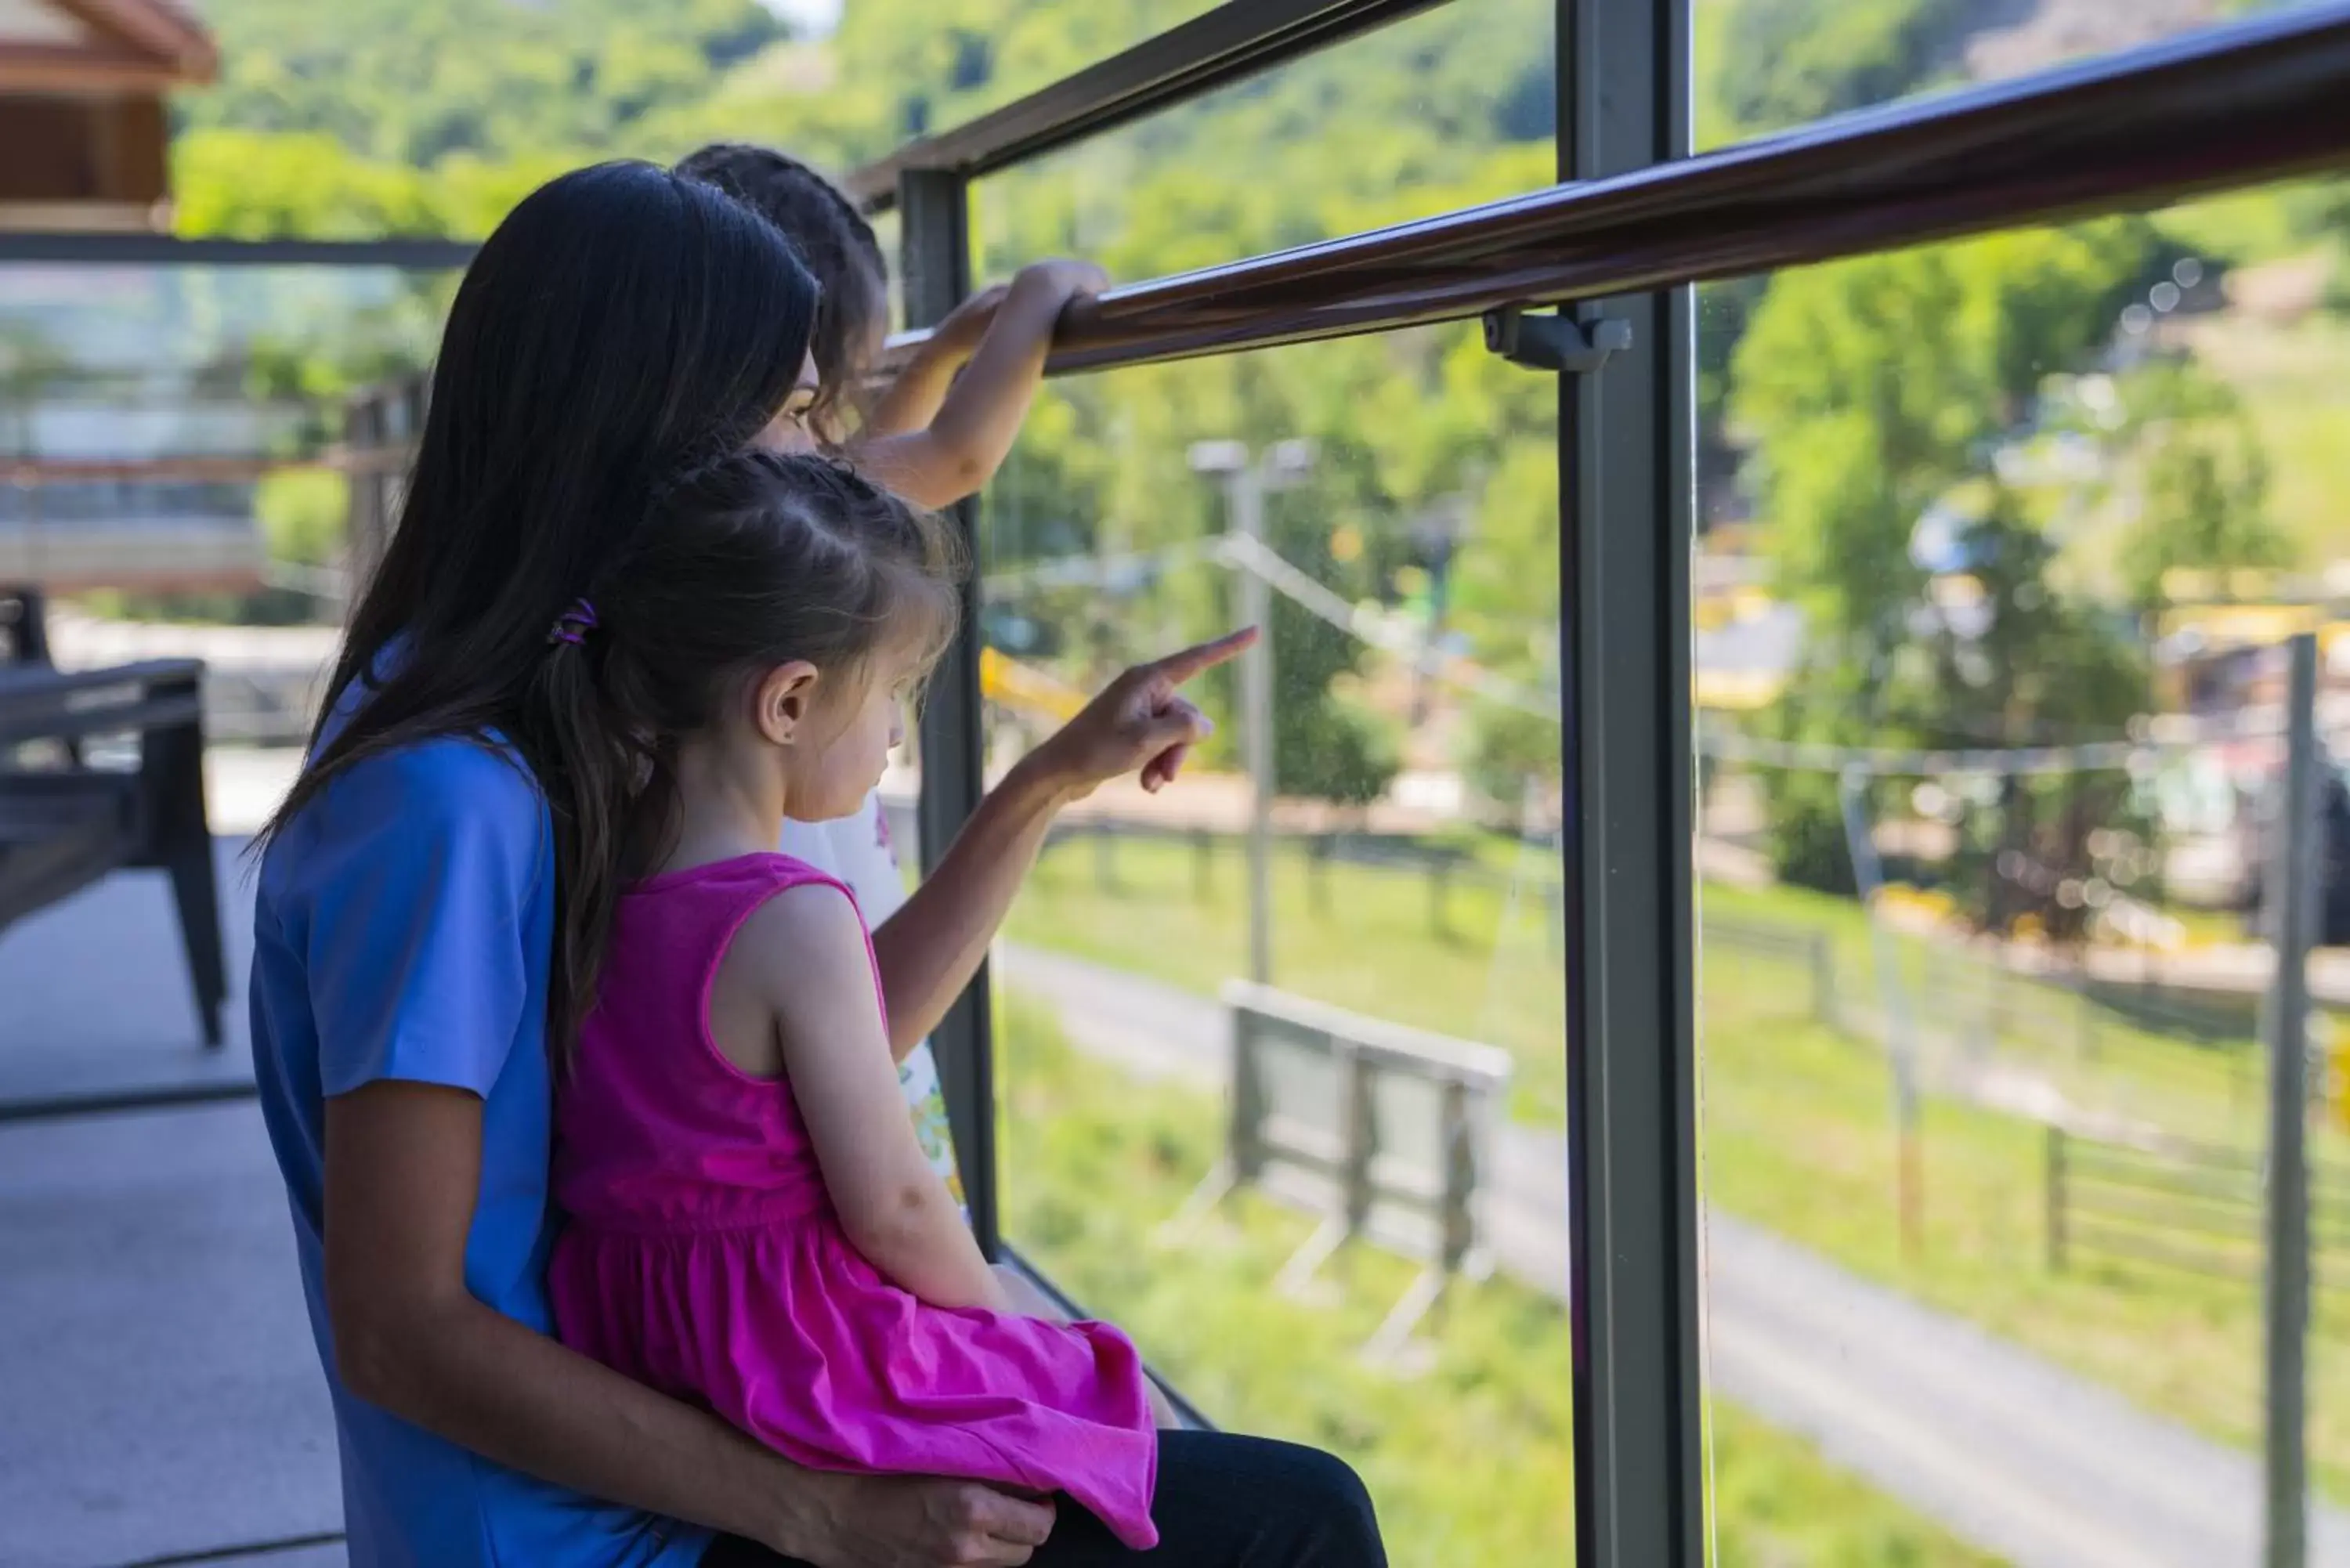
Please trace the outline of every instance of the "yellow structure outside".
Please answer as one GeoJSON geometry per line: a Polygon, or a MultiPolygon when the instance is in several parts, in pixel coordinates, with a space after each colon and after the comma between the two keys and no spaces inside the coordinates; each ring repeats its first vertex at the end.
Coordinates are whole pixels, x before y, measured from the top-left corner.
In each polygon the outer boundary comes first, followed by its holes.
{"type": "Polygon", "coordinates": [[[981,650],[980,670],[983,695],[990,701],[1038,712],[1066,722],[1084,707],[1087,700],[1084,693],[1044,671],[1009,659],[990,646],[981,650]]]}

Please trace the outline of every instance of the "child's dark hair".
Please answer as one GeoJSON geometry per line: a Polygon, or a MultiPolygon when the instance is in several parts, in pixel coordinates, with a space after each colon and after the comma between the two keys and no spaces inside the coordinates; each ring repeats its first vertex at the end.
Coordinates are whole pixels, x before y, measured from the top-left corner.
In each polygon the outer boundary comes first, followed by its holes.
{"type": "Polygon", "coordinates": [[[858,691],[883,651],[910,648],[925,670],[945,647],[957,622],[962,557],[954,533],[833,458],[750,451],[696,470],[659,497],[639,540],[553,628],[525,702],[523,724],[558,762],[567,786],[547,793],[567,807],[556,815],[558,973],[575,989],[556,1015],[576,1023],[549,1044],[563,1061],[592,1002],[619,886],[665,854],[678,829],[674,765],[679,740],[712,726],[747,680],[784,663],[806,659],[843,691],[858,691]]]}
{"type": "Polygon", "coordinates": [[[819,391],[810,423],[826,439],[837,441],[845,434],[844,417],[870,370],[870,346],[888,324],[888,265],[874,232],[849,198],[820,172],[786,154],[745,143],[717,143],[702,148],[676,165],[678,174],[722,188],[774,223],[798,250],[824,293],[812,349],[819,374],[819,391]]]}

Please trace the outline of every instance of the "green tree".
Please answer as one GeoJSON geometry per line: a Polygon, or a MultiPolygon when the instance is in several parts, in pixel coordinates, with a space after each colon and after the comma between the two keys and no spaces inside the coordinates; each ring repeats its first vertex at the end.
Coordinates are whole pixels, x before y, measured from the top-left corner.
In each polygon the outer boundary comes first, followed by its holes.
{"type": "MultiPolygon", "coordinates": [[[[1732,359],[1732,418],[1752,446],[1780,586],[1806,617],[1806,652],[1775,725],[1783,738],[1850,743],[1908,739],[1925,743],[1970,730],[1966,744],[1993,743],[2035,716],[1949,682],[1950,664],[1993,657],[1974,639],[1919,644],[1929,572],[1912,555],[1917,522],[1965,483],[1981,483],[1987,459],[2033,408],[2043,379],[2075,365],[2111,328],[2116,306],[2163,257],[2150,228],[2119,220],[2059,231],[2029,231],[1811,269],[1778,278],[1732,359]]],[[[2079,615],[2053,621],[2034,607],[2053,602],[2047,541],[2024,551],[2016,531],[2027,527],[2003,491],[1962,541],[1970,556],[1990,550],[2017,576],[2004,602],[1992,596],[1995,658],[2062,671],[2066,659],[2087,656],[2079,615]]],[[[1837,887],[1850,879],[1834,792],[1796,774],[1769,780],[1770,836],[1782,875],[1837,887]]]]}
{"type": "Polygon", "coordinates": [[[265,475],[255,486],[254,507],[271,559],[307,566],[333,566],[340,563],[344,551],[349,485],[342,475],[320,471],[290,470],[265,475]]]}
{"type": "MultiPolygon", "coordinates": [[[[1978,599],[1961,618],[1945,614],[1931,639],[1936,687],[1946,695],[1933,716],[1932,743],[1956,747],[2112,737],[2150,701],[2147,658],[2122,619],[2061,589],[2054,581],[2055,546],[2044,531],[2027,518],[2012,490],[1994,484],[1983,513],[1960,537],[1978,599]]],[[[1983,887],[1983,923],[2002,929],[2028,911],[2054,940],[2072,942],[2085,936],[2088,908],[2082,897],[2061,894],[2067,883],[2080,888],[2095,874],[2095,828],[2112,824],[2132,793],[2126,772],[2006,778],[1996,810],[1968,815],[1951,873],[1962,887],[1983,887]],[[2022,877],[2002,867],[2019,856],[2039,874],[2022,877]]]]}
{"type": "Polygon", "coordinates": [[[1732,362],[1732,416],[1753,450],[1780,580],[1810,617],[1815,647],[1878,666],[1899,640],[1919,575],[1908,557],[1911,527],[1929,505],[1979,465],[1990,443],[2024,417],[2044,376],[2071,368],[2111,330],[2116,301],[2137,288],[2158,254],[2151,231],[2137,222],[2113,221],[2066,230],[2025,231],[1804,270],[1781,278],[1758,309],[1732,362]]]}
{"type": "Polygon", "coordinates": [[[432,177],[411,165],[366,158],[324,132],[268,133],[233,129],[191,130],[175,139],[172,151],[177,228],[183,235],[245,239],[293,237],[336,239],[441,235],[450,231],[448,218],[432,177]]]}
{"type": "Polygon", "coordinates": [[[2165,576],[2175,568],[2275,567],[2289,565],[2293,552],[2265,514],[2267,466],[2256,439],[2241,422],[2223,434],[2183,434],[2158,448],[2147,463],[2143,517],[2125,545],[2122,566],[2132,601],[2149,612],[2168,601],[2165,576]]]}
{"type": "Polygon", "coordinates": [[[1900,97],[1927,83],[1944,64],[1954,64],[1963,25],[1971,18],[1966,0],[1701,0],[1696,11],[1700,147],[1804,124],[1816,119],[1900,97]]]}
{"type": "Polygon", "coordinates": [[[621,151],[645,119],[708,94],[714,78],[785,38],[783,24],[756,0],[682,0],[653,8],[618,0],[557,0],[488,5],[471,0],[211,0],[203,12],[221,46],[222,75],[217,86],[178,100],[177,112],[189,129],[323,133],[364,158],[424,169],[462,151],[496,159],[536,156],[548,150],[621,151]]]}
{"type": "Polygon", "coordinates": [[[2295,553],[2268,514],[2269,462],[2260,437],[2235,391],[2187,359],[2155,363],[2125,381],[2117,392],[2124,416],[2116,433],[2120,464],[2135,482],[2135,514],[2122,545],[2119,565],[2125,592],[2142,611],[2152,613],[2168,601],[2164,577],[2174,569],[2263,568],[2289,566],[2295,553]]]}

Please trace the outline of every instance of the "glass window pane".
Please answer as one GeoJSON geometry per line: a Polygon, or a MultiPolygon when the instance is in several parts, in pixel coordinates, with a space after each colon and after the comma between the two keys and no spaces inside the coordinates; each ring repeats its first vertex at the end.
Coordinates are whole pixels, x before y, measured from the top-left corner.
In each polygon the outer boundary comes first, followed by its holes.
{"type": "Polygon", "coordinates": [[[1554,9],[1545,0],[1458,0],[980,182],[972,191],[974,252],[982,275],[997,277],[1042,256],[1075,254],[1100,263],[1118,280],[1131,281],[1414,218],[1549,183],[1555,178],[1554,9]]]}
{"type": "MultiPolygon", "coordinates": [[[[983,510],[982,622],[990,658],[990,760],[1003,767],[1122,664],[1233,624],[1258,582],[1271,608],[1273,800],[1265,857],[1273,1015],[1251,1014],[1236,1074],[1235,1006],[1266,999],[1231,988],[1252,974],[1249,723],[1242,670],[1201,682],[1218,736],[1165,793],[1107,788],[1069,815],[1021,896],[995,959],[1003,1223],[1010,1243],[1087,1307],[1126,1325],[1170,1381],[1218,1424],[1330,1446],[1366,1473],[1400,1562],[1555,1562],[1572,1552],[1570,1317],[1566,1310],[1564,981],[1558,850],[1556,382],[1492,360],[1466,325],[1055,382],[983,510]],[[1476,1178],[1465,1265],[1443,1303],[1401,1335],[1426,1261],[1446,1256],[1442,1179],[1464,1165],[1476,1178]],[[1346,1227],[1349,1150],[1365,1154],[1369,1198],[1352,1206],[1360,1238],[1326,1260],[1321,1246],[1346,1227]],[[1416,1063],[1371,1072],[1356,1092],[1333,1033],[1370,1060],[1416,1063]]],[[[1977,1563],[1949,1529],[1857,1475],[1844,1448],[1797,1429],[1758,1401],[1714,1407],[1720,1536],[1727,1561],[1977,1563]]]]}
{"type": "Polygon", "coordinates": [[[983,508],[983,624],[989,650],[991,759],[1007,763],[1124,664],[1264,615],[1270,639],[1264,992],[1228,991],[1253,972],[1251,722],[1245,669],[1215,672],[1195,692],[1220,729],[1165,792],[1109,786],[1068,814],[1020,898],[996,957],[1003,1224],[1010,1242],[1087,1306],[1125,1325],[1176,1387],[1219,1424],[1333,1448],[1366,1474],[1399,1562],[1557,1562],[1571,1552],[1570,1330],[1565,1303],[1562,971],[1557,890],[1555,387],[1487,357],[1472,326],[1128,371],[1051,385],[983,508]],[[1420,1311],[1448,1257],[1455,1264],[1444,1302],[1420,1311]],[[1361,1237],[1324,1259],[1352,1207],[1361,1237]],[[1235,1098],[1235,1024],[1247,1026],[1235,1098]]]}
{"type": "MultiPolygon", "coordinates": [[[[2138,217],[2020,232],[1745,280],[1712,294],[1700,311],[1702,520],[1693,607],[1701,753],[1700,1016],[1711,1395],[1798,1432],[1989,1559],[2247,1565],[2261,1561],[2268,1070],[2258,1028],[2271,961],[2253,913],[2266,898],[2286,634],[2322,628],[2336,648],[2350,443],[2350,342],[2338,310],[2340,185],[2289,185],[2138,217]]],[[[2320,1539],[2350,1524],[2349,1320],[2327,1268],[2346,1141],[2323,1014],[2308,1108],[2318,1280],[2308,1345],[2310,1501],[2320,1539]]],[[[2339,724],[2350,667],[2330,653],[2323,715],[2339,724]]],[[[1724,1462],[1714,1492],[1727,1527],[1742,1499],[1724,1462]]],[[[2303,841],[2333,898],[2339,856],[2303,841]]]]}

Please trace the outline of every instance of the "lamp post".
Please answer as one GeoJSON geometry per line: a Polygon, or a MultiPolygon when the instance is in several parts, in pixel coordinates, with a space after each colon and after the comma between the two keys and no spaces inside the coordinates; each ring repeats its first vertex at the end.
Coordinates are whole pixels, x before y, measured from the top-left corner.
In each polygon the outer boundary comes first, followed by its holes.
{"type": "MultiPolygon", "coordinates": [[[[1243,623],[1258,628],[1258,639],[1242,659],[1243,753],[1253,787],[1248,859],[1250,980],[1260,984],[1272,983],[1271,815],[1276,790],[1273,727],[1274,665],[1269,586],[1252,552],[1240,559],[1241,611],[1243,623]]],[[[1269,491],[1297,483],[1313,470],[1315,453],[1311,441],[1287,440],[1254,455],[1243,441],[1198,441],[1188,452],[1192,472],[1222,479],[1225,488],[1228,534],[1261,549],[1264,534],[1264,499],[1269,491]]]]}

